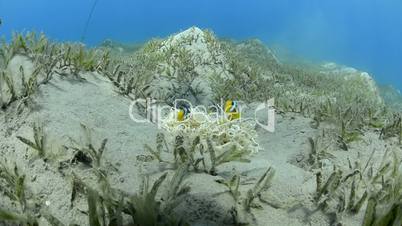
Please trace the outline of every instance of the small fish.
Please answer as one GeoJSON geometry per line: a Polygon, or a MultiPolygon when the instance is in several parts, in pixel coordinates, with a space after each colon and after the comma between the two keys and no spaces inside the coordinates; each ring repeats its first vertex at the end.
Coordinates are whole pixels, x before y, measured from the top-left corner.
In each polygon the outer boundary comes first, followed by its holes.
{"type": "Polygon", "coordinates": [[[191,112],[190,108],[191,107],[186,104],[183,104],[177,107],[178,110],[177,113],[177,120],[179,121],[183,121],[189,117],[191,112]]]}
{"type": "Polygon", "coordinates": [[[238,103],[237,101],[229,100],[227,101],[226,101],[224,110],[227,115],[228,115],[228,118],[230,121],[241,118],[240,117],[240,115],[238,103]]]}

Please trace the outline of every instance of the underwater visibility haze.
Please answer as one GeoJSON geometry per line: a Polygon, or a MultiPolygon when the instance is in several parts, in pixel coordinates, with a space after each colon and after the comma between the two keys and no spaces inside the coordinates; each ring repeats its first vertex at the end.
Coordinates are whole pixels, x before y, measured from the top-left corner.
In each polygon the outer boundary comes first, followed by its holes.
{"type": "Polygon", "coordinates": [[[311,226],[402,226],[402,63],[402,2],[397,0],[340,0],[336,1],[302,0],[186,0],[157,1],[134,0],[58,0],[0,0],[0,157],[0,225],[11,225],[170,226],[265,226],[270,225],[311,226]]]}
{"type": "Polygon", "coordinates": [[[97,2],[85,36],[85,44],[96,45],[107,39],[128,43],[145,41],[155,37],[163,37],[192,26],[212,29],[218,36],[241,40],[249,38],[257,38],[268,44],[280,46],[295,55],[315,61],[332,61],[345,65],[349,65],[372,74],[382,84],[392,85],[402,90],[402,67],[400,61],[402,57],[402,2],[395,0],[368,0],[313,1],[297,0],[291,1],[271,0],[267,1],[257,0],[248,1],[228,0],[216,1],[212,0],[188,2],[184,0],[162,1],[130,1],[124,0],[108,1],[82,1],[78,0],[64,1],[39,0],[35,1],[15,0],[16,1],[0,0],[0,11],[3,22],[0,33],[9,37],[12,31],[36,30],[45,32],[51,39],[71,41],[80,41],[83,35],[88,16],[95,2],[97,2]]]}

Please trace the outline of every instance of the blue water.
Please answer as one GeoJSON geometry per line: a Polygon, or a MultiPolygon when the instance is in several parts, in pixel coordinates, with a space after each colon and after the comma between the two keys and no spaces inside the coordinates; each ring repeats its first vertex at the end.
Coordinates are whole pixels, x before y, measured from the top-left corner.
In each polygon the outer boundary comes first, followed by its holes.
{"type": "MultiPolygon", "coordinates": [[[[241,0],[139,0],[99,0],[89,25],[85,41],[89,45],[97,44],[107,38],[125,42],[143,41],[156,36],[163,37],[193,25],[211,29],[220,36],[239,39],[258,38],[268,44],[282,46],[297,55],[315,61],[332,61],[370,72],[380,83],[391,84],[402,90],[402,0],[241,0]]],[[[53,39],[62,40],[80,40],[83,34],[84,26],[94,0],[0,0],[0,17],[3,21],[0,31],[0,35],[10,36],[11,31],[35,30],[44,32],[53,39]]]]}

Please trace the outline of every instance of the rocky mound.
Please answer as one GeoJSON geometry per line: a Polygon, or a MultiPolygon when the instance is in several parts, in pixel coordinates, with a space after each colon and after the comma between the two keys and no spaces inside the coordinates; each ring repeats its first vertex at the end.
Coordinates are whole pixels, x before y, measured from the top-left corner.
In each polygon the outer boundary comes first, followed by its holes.
{"type": "Polygon", "coordinates": [[[267,64],[270,65],[276,65],[280,64],[280,61],[276,56],[271,49],[270,49],[263,43],[260,40],[256,39],[250,39],[252,40],[247,40],[242,42],[236,43],[236,48],[238,52],[255,63],[261,65],[267,64]]]}
{"type": "Polygon", "coordinates": [[[218,76],[225,79],[234,77],[229,71],[226,56],[226,52],[222,49],[220,44],[213,34],[207,31],[203,31],[195,26],[182,32],[172,36],[164,40],[159,43],[159,48],[155,49],[154,54],[163,56],[159,62],[156,74],[151,86],[155,87],[150,96],[160,99],[165,96],[171,96],[175,98],[179,98],[188,99],[194,103],[208,105],[212,103],[213,95],[211,88],[210,77],[214,76],[218,76]]]}
{"type": "Polygon", "coordinates": [[[345,83],[354,83],[354,81],[359,81],[363,83],[365,88],[364,90],[367,96],[368,96],[374,99],[379,104],[383,102],[382,98],[381,97],[379,89],[373,77],[366,72],[360,71],[354,68],[345,66],[339,65],[335,63],[327,63],[322,65],[323,70],[322,71],[323,73],[332,74],[338,76],[339,76],[344,79],[345,83]]]}
{"type": "MultiPolygon", "coordinates": [[[[372,105],[381,105],[382,101],[376,84],[370,75],[352,68],[337,65],[333,63],[322,65],[319,69],[309,70],[292,68],[287,65],[282,65],[270,49],[257,40],[251,40],[237,43],[217,39],[211,32],[202,30],[197,27],[193,27],[162,40],[157,40],[146,45],[142,50],[137,53],[143,57],[147,56],[152,58],[154,63],[150,70],[152,74],[149,81],[151,87],[148,91],[149,96],[160,100],[163,99],[168,103],[175,99],[187,99],[196,104],[209,105],[216,102],[220,99],[236,99],[246,101],[272,98],[281,99],[284,93],[287,100],[313,108],[321,103],[317,102],[317,93],[322,96],[327,96],[331,99],[348,99],[341,97],[347,92],[355,90],[354,96],[359,96],[372,105]],[[340,84],[343,88],[344,94],[339,93],[339,88],[331,85],[340,84]],[[337,75],[320,78],[319,73],[326,75],[337,75]],[[327,80],[329,85],[319,81],[327,80]]],[[[345,104],[339,101],[339,105],[345,104]]]]}
{"type": "Polygon", "coordinates": [[[402,95],[400,91],[392,86],[386,86],[382,85],[384,86],[379,86],[380,93],[386,104],[390,106],[394,109],[398,111],[402,112],[402,95]]]}

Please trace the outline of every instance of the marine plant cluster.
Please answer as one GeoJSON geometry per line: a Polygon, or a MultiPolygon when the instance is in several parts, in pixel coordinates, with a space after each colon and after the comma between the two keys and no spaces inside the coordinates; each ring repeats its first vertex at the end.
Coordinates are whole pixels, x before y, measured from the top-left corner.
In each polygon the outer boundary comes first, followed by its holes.
{"type": "MultiPolygon", "coordinates": [[[[377,94],[367,89],[367,81],[359,76],[346,79],[331,73],[324,73],[317,68],[283,64],[267,52],[265,56],[269,60],[261,62],[248,53],[249,49],[233,41],[217,39],[211,31],[203,31],[204,42],[211,53],[209,62],[184,47],[196,41],[198,37],[188,37],[178,42],[166,40],[153,40],[145,44],[127,57],[109,51],[107,46],[89,49],[81,44],[51,42],[43,35],[29,34],[15,34],[9,43],[4,41],[0,50],[0,96],[1,114],[15,108],[20,113],[22,108],[31,106],[38,89],[51,82],[55,76],[85,82],[85,73],[90,72],[104,76],[112,82],[117,93],[131,99],[152,97],[165,104],[171,105],[174,99],[187,98],[199,103],[210,92],[210,102],[217,103],[222,98],[249,101],[263,101],[275,97],[277,113],[294,112],[312,119],[311,127],[318,128],[324,123],[334,124],[333,135],[339,148],[347,152],[350,144],[360,139],[366,129],[379,129],[381,139],[395,139],[401,146],[402,138],[401,113],[391,110],[379,99],[377,94]],[[16,57],[32,62],[33,68],[20,67],[17,75],[11,71],[9,66],[16,57]],[[210,91],[199,80],[199,76],[205,76],[209,82],[210,91]],[[207,75],[200,74],[200,67],[206,67],[213,62],[207,75]],[[154,83],[165,80],[169,85],[154,89],[154,83]],[[224,71],[216,71],[217,65],[223,65],[224,71]]],[[[183,182],[194,171],[216,175],[221,164],[233,161],[247,161],[247,156],[258,149],[252,129],[247,124],[233,125],[238,122],[212,123],[202,123],[195,118],[184,123],[192,132],[180,129],[172,122],[165,122],[168,128],[167,135],[159,133],[154,144],[150,144],[145,147],[153,160],[171,163],[173,167],[169,172],[164,172],[153,182],[145,175],[138,193],[130,194],[112,187],[108,173],[115,167],[104,160],[103,154],[107,149],[107,138],[97,142],[92,141],[89,128],[82,124],[82,136],[87,141],[65,146],[64,151],[72,152],[72,158],[67,161],[61,161],[46,147],[46,135],[40,123],[33,125],[33,138],[18,136],[19,140],[36,153],[37,158],[52,167],[72,183],[71,207],[79,196],[86,197],[88,209],[87,213],[89,225],[189,225],[186,221],[172,212],[192,189],[183,182]],[[85,182],[80,176],[77,164],[91,168],[94,180],[85,182]],[[209,133],[211,128],[220,131],[218,136],[209,133]],[[229,135],[242,134],[243,141],[229,135]],[[168,188],[159,190],[163,183],[168,188]]],[[[401,183],[400,169],[401,158],[396,150],[388,150],[380,163],[371,158],[363,162],[350,163],[347,169],[335,167],[329,174],[322,170],[322,159],[330,154],[320,147],[317,140],[310,139],[311,149],[309,164],[316,177],[316,193],[313,198],[318,210],[328,214],[335,225],[346,214],[356,214],[365,209],[363,226],[401,225],[401,183]]],[[[46,209],[46,203],[34,197],[22,170],[2,156],[0,167],[0,190],[12,205],[7,209],[0,205],[0,219],[22,225],[38,225],[43,218],[53,225],[64,225],[46,209]]],[[[246,194],[239,192],[240,178],[236,173],[228,179],[222,178],[216,181],[226,187],[233,198],[232,224],[239,225],[255,223],[251,209],[260,207],[257,202],[266,203],[260,194],[269,189],[274,173],[273,168],[269,168],[246,194]]],[[[250,42],[252,48],[262,48],[257,44],[250,42]]]]}
{"type": "MultiPolygon", "coordinates": [[[[103,158],[103,154],[107,149],[108,138],[99,142],[93,141],[92,130],[85,125],[81,123],[82,142],[73,141],[71,145],[65,144],[63,151],[72,152],[70,159],[64,160],[50,157],[58,154],[54,149],[50,149],[47,142],[48,135],[43,132],[41,125],[35,124],[32,130],[34,141],[29,138],[17,137],[20,141],[29,147],[33,154],[29,155],[32,161],[43,161],[50,169],[60,172],[60,176],[71,182],[71,208],[74,208],[77,198],[86,197],[88,208],[87,212],[89,225],[137,225],[141,226],[154,225],[188,225],[188,223],[174,212],[175,208],[182,203],[187,194],[191,191],[191,187],[183,183],[190,174],[190,168],[194,166],[194,162],[190,159],[178,161],[173,171],[163,172],[152,184],[149,176],[144,175],[139,191],[134,193],[128,193],[113,187],[109,179],[110,173],[117,169],[103,158]],[[91,170],[94,179],[83,180],[80,175],[82,165],[91,170]],[[162,192],[158,190],[163,183],[166,187],[162,192]]],[[[24,175],[17,165],[9,162],[5,157],[0,163],[0,188],[6,200],[13,204],[11,209],[0,206],[0,220],[25,225],[39,225],[44,220],[52,225],[66,225],[54,216],[47,207],[46,201],[34,196],[24,175]]],[[[274,172],[270,167],[248,192],[242,196],[239,190],[240,180],[235,174],[229,181],[223,180],[217,181],[227,186],[234,199],[234,209],[230,210],[233,218],[233,224],[238,225],[248,224],[254,221],[251,209],[255,204],[255,199],[259,199],[260,195],[269,188],[274,172]],[[236,204],[242,199],[241,205],[236,204]]],[[[159,134],[156,141],[158,150],[165,141],[163,135],[159,134]]],[[[188,153],[187,146],[180,146],[183,152],[188,153]]],[[[213,146],[209,143],[208,149],[213,149],[213,146]]],[[[178,148],[176,143],[173,148],[178,148]]],[[[226,161],[236,160],[233,158],[226,161]]]]}
{"type": "Polygon", "coordinates": [[[42,34],[38,35],[34,32],[30,32],[25,34],[15,33],[9,43],[3,40],[0,52],[0,105],[3,110],[7,108],[14,103],[18,103],[17,106],[26,105],[31,99],[30,97],[36,92],[39,86],[48,83],[52,78],[56,74],[63,76],[71,75],[78,79],[82,79],[79,74],[83,72],[102,70],[107,62],[107,53],[96,50],[88,50],[81,44],[71,44],[51,42],[42,34]],[[21,66],[17,75],[11,71],[9,64],[18,57],[21,61],[32,62],[32,68],[21,66]]]}
{"type": "Polygon", "coordinates": [[[323,160],[330,155],[320,143],[321,136],[316,139],[310,138],[311,151],[309,161],[311,169],[315,173],[316,181],[316,192],[314,196],[314,202],[316,202],[317,209],[313,211],[307,211],[306,218],[306,223],[312,215],[318,211],[322,211],[329,217],[331,225],[337,225],[342,224],[342,218],[347,215],[358,215],[362,209],[364,211],[363,226],[399,225],[401,221],[401,216],[398,209],[400,206],[400,196],[401,160],[400,151],[397,149],[388,148],[383,155],[379,162],[374,159],[375,148],[371,153],[367,159],[360,159],[354,162],[348,161],[347,167],[340,165],[334,165],[332,170],[328,174],[323,168],[323,160]]]}

